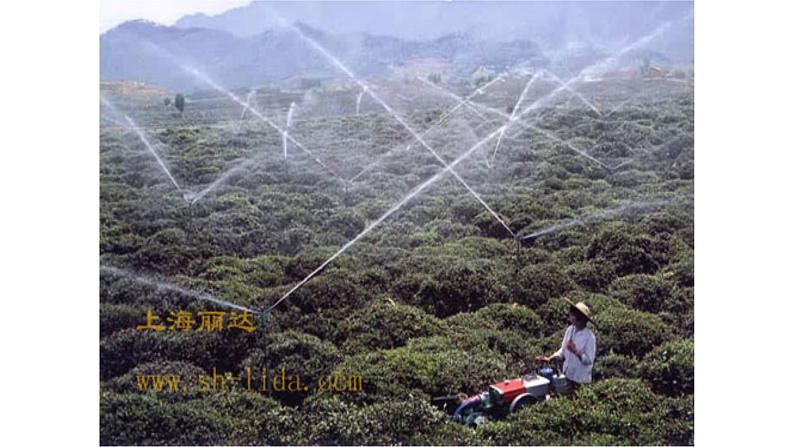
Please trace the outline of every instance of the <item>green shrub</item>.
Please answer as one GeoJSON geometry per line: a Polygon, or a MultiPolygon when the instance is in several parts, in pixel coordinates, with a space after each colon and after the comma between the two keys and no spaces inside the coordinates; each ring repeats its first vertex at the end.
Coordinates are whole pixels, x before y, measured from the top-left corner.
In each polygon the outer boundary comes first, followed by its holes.
{"type": "Polygon", "coordinates": [[[124,373],[139,364],[169,360],[174,361],[184,361],[199,365],[213,365],[216,358],[215,354],[221,345],[220,338],[217,333],[164,331],[160,332],[137,330],[132,328],[116,332],[100,341],[100,364],[101,378],[106,379],[115,377],[124,373]]]}
{"type": "Polygon", "coordinates": [[[459,313],[444,320],[449,326],[452,331],[464,331],[476,328],[485,329],[505,330],[516,331],[535,338],[542,333],[542,322],[536,313],[527,307],[516,303],[509,304],[503,303],[496,303],[482,308],[473,313],[459,313]]]}
{"type": "Polygon", "coordinates": [[[461,424],[445,421],[431,426],[426,430],[415,434],[413,441],[416,445],[436,445],[441,446],[464,445],[476,445],[480,442],[475,429],[461,424]]]}
{"type": "Polygon", "coordinates": [[[139,298],[152,294],[153,288],[139,282],[114,275],[101,273],[100,276],[100,302],[112,304],[128,304],[133,305],[141,299],[139,298]]]}
{"type": "Polygon", "coordinates": [[[663,311],[680,310],[673,304],[671,295],[674,285],[673,283],[664,279],[658,275],[635,274],[622,277],[615,280],[610,286],[610,295],[633,308],[647,312],[656,313],[663,311]]]}
{"type": "Polygon", "coordinates": [[[440,334],[442,327],[441,322],[436,318],[415,307],[401,304],[393,304],[386,301],[380,301],[367,306],[355,312],[341,323],[338,338],[343,350],[347,352],[356,352],[395,348],[404,345],[409,339],[413,338],[440,334]]]}
{"type": "Polygon", "coordinates": [[[612,351],[619,354],[641,356],[672,337],[672,331],[658,316],[651,314],[631,309],[624,309],[613,307],[605,310],[598,315],[597,326],[594,332],[597,339],[597,350],[599,355],[612,351]]]}
{"type": "Polygon", "coordinates": [[[616,277],[613,264],[607,260],[599,259],[593,259],[577,263],[571,264],[566,270],[566,274],[578,285],[588,290],[595,292],[603,292],[610,283],[616,277]]]}
{"type": "Polygon", "coordinates": [[[673,263],[672,263],[665,268],[665,272],[670,274],[671,278],[675,280],[680,287],[694,287],[694,258],[693,253],[687,259],[673,263]]]}
{"type": "Polygon", "coordinates": [[[357,286],[355,282],[351,281],[351,276],[349,272],[334,270],[315,278],[294,293],[290,299],[292,304],[298,307],[305,314],[319,313],[332,310],[340,314],[346,311],[359,308],[369,301],[372,297],[368,295],[368,291],[357,286]]]}
{"type": "Polygon", "coordinates": [[[363,445],[414,444],[413,439],[420,433],[427,432],[441,424],[448,423],[448,416],[435,409],[424,399],[405,397],[398,399],[391,399],[362,406],[353,405],[335,396],[321,396],[308,401],[304,410],[305,416],[301,429],[302,444],[339,445],[363,445]]]}
{"type": "Polygon", "coordinates": [[[517,375],[531,367],[534,357],[542,353],[540,344],[537,340],[543,330],[543,325],[540,319],[533,311],[526,307],[515,303],[509,304],[500,303],[487,306],[473,313],[461,313],[448,318],[444,321],[449,327],[448,336],[455,346],[475,355],[479,352],[494,352],[502,355],[506,363],[507,371],[517,375]]]}
{"type": "Polygon", "coordinates": [[[516,285],[513,292],[513,299],[529,308],[534,309],[551,299],[557,297],[574,288],[573,282],[558,266],[545,264],[543,265],[530,265],[520,270],[516,275],[516,285]]]}
{"type": "Polygon", "coordinates": [[[694,395],[688,395],[680,398],[669,398],[661,400],[653,411],[653,420],[658,422],[642,428],[637,444],[648,445],[694,445],[694,395]]]}
{"type": "Polygon", "coordinates": [[[116,331],[120,330],[133,328],[146,320],[146,309],[134,305],[124,304],[100,303],[100,336],[106,336],[116,331]]]}
{"type": "Polygon", "coordinates": [[[419,433],[430,431],[434,426],[448,422],[448,416],[430,405],[429,401],[408,398],[401,400],[386,401],[367,406],[363,410],[363,420],[372,424],[377,430],[374,436],[369,437],[366,443],[379,445],[390,444],[414,444],[413,438],[419,433]]]}
{"type": "Polygon", "coordinates": [[[597,358],[593,368],[593,380],[596,381],[613,378],[633,378],[637,377],[637,371],[639,362],[634,358],[619,354],[609,353],[597,358]]]}
{"type": "Polygon", "coordinates": [[[669,341],[655,348],[644,357],[639,368],[640,375],[651,384],[654,391],[668,395],[675,396],[683,394],[692,394],[694,390],[694,343],[692,339],[669,341]]]}
{"type": "Polygon", "coordinates": [[[183,403],[176,403],[160,400],[151,395],[133,393],[117,394],[103,391],[100,395],[100,445],[128,445],[167,444],[184,445],[221,444],[229,441],[229,423],[216,411],[205,408],[196,408],[183,403]]]}
{"type": "Polygon", "coordinates": [[[602,260],[612,265],[612,271],[618,276],[623,276],[634,273],[654,273],[667,262],[666,248],[663,243],[641,232],[633,225],[622,223],[613,223],[608,225],[593,238],[587,250],[587,259],[602,260]]]}
{"type": "Polygon", "coordinates": [[[208,409],[224,415],[227,427],[228,437],[224,443],[243,445],[287,445],[300,443],[299,430],[303,423],[300,413],[295,409],[281,405],[275,400],[254,392],[225,391],[208,395],[204,399],[192,401],[189,405],[197,410],[208,409]]]}
{"type": "Polygon", "coordinates": [[[484,266],[473,263],[455,263],[450,265],[446,265],[443,271],[435,272],[432,280],[425,281],[417,293],[415,299],[416,304],[436,316],[442,318],[461,312],[475,311],[493,301],[493,279],[488,271],[484,266]]]}
{"type": "Polygon", "coordinates": [[[415,298],[421,289],[424,283],[432,281],[432,276],[423,272],[409,272],[397,277],[393,282],[390,292],[401,301],[410,303],[415,302],[415,298]]]}
{"type": "Polygon", "coordinates": [[[165,275],[171,275],[179,273],[188,265],[193,258],[197,257],[198,252],[192,245],[187,242],[187,237],[184,231],[180,229],[171,228],[159,232],[148,238],[142,247],[132,255],[134,264],[146,267],[165,275]]]}
{"type": "Polygon", "coordinates": [[[430,337],[411,340],[407,346],[394,349],[360,354],[347,358],[335,369],[334,374],[345,375],[360,375],[363,379],[363,393],[348,393],[344,396],[357,401],[376,402],[383,399],[401,399],[410,394],[418,399],[428,399],[433,396],[452,394],[459,392],[475,392],[494,381],[504,379],[511,375],[506,369],[505,359],[492,351],[482,350],[475,354],[456,348],[451,340],[445,337],[430,337]]]}
{"type": "Polygon", "coordinates": [[[557,398],[525,409],[501,421],[490,422],[482,426],[477,433],[482,442],[503,445],[587,445],[594,443],[607,442],[611,444],[668,444],[680,440],[683,430],[678,420],[669,420],[671,406],[666,398],[656,396],[648,387],[638,380],[610,379],[581,388],[573,398],[557,398]]]}
{"type": "MultiPolygon", "coordinates": [[[[689,391],[692,367],[683,338],[694,337],[694,228],[690,198],[649,213],[625,213],[545,235],[518,250],[510,233],[449,175],[427,194],[418,195],[297,290],[271,314],[267,329],[250,334],[230,330],[219,334],[135,331],[149,306],[162,318],[171,310],[204,311],[208,303],[101,271],[100,276],[100,442],[112,444],[387,444],[478,445],[485,444],[660,445],[693,443],[693,392],[689,391]],[[430,396],[476,392],[534,366],[534,355],[559,349],[568,311],[562,296],[587,303],[595,313],[598,350],[593,383],[569,399],[553,399],[476,429],[457,424],[429,405],[430,396]],[[142,393],[135,389],[137,374],[173,373],[192,378],[201,373],[240,374],[245,367],[284,369],[301,375],[304,386],[318,374],[360,374],[364,392],[250,393],[226,383],[226,392],[142,393]]],[[[214,192],[189,208],[130,130],[104,125],[100,137],[100,252],[103,262],[203,291],[251,308],[278,300],[405,194],[439,171],[438,161],[416,144],[406,153],[407,131],[381,113],[337,117],[334,103],[351,99],[348,91],[313,91],[319,110],[292,125],[297,135],[318,137],[307,143],[329,167],[347,178],[386,152],[398,151],[359,179],[345,186],[298,150],[286,165],[279,157],[262,157],[226,179],[214,192]]],[[[521,129],[505,141],[494,166],[485,165],[486,149],[456,168],[520,234],[611,207],[615,200],[692,195],[694,101],[682,98],[624,105],[605,120],[583,106],[543,109],[536,123],[610,164],[628,163],[610,173],[538,133],[521,129]]],[[[261,156],[263,147],[280,147],[282,137],[272,129],[245,123],[238,129],[217,123],[239,118],[239,112],[214,101],[193,103],[188,117],[162,110],[160,93],[144,99],[113,97],[139,116],[153,138],[173,149],[162,152],[176,179],[193,190],[208,184],[237,163],[261,156]]],[[[486,130],[471,124],[474,114],[457,115],[446,132],[433,134],[435,148],[451,161],[462,144],[486,130]]],[[[423,130],[439,120],[442,108],[409,112],[405,118],[423,130]]],[[[293,93],[261,88],[261,104],[285,105],[296,99],[293,93]]]]}
{"type": "Polygon", "coordinates": [[[355,445],[365,443],[370,433],[366,430],[371,429],[371,425],[363,421],[363,415],[360,407],[341,399],[337,395],[322,394],[324,395],[313,396],[306,400],[303,410],[304,415],[298,434],[301,444],[340,445],[355,445]]]}
{"type": "Polygon", "coordinates": [[[686,216],[676,213],[668,211],[659,211],[645,215],[640,224],[641,229],[653,235],[671,235],[678,230],[687,226],[687,219],[692,224],[691,216],[686,216]]]}
{"type": "MultiPolygon", "coordinates": [[[[313,383],[322,375],[329,374],[340,360],[341,356],[335,346],[330,342],[321,340],[315,336],[292,331],[269,335],[264,348],[252,350],[249,356],[241,362],[242,375],[246,372],[246,368],[251,368],[252,374],[259,376],[266,367],[268,372],[280,373],[283,367],[286,376],[299,376],[301,383],[313,383]]],[[[305,397],[302,393],[286,391],[274,393],[278,398],[287,403],[292,404],[298,403],[305,397]]]]}

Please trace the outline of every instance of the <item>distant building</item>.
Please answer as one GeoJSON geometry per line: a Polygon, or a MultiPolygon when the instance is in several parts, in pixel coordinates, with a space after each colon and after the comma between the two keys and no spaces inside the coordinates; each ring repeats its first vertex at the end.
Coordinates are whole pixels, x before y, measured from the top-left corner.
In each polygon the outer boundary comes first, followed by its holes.
{"type": "Polygon", "coordinates": [[[645,78],[662,78],[668,76],[668,72],[665,70],[657,66],[650,66],[644,75],[645,78]]]}

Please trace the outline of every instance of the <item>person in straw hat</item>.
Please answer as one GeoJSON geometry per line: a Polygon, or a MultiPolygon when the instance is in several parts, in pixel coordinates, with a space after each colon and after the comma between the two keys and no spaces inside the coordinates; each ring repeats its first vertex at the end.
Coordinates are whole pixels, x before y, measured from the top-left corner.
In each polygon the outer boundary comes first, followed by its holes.
{"type": "Polygon", "coordinates": [[[581,384],[588,384],[592,382],[592,371],[596,350],[596,340],[594,334],[587,326],[588,322],[593,322],[592,312],[586,304],[581,302],[575,304],[568,299],[564,298],[569,305],[568,320],[570,324],[564,335],[560,349],[550,356],[539,355],[536,360],[540,362],[548,362],[555,359],[563,359],[563,373],[568,381],[569,389],[572,391],[581,384]]]}

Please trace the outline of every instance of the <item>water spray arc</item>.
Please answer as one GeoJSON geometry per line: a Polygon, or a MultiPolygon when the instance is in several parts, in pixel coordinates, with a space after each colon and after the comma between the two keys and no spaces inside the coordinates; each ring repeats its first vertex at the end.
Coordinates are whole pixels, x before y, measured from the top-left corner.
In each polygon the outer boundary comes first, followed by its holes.
{"type": "Polygon", "coordinates": [[[578,148],[569,142],[564,140],[547,130],[528,123],[522,123],[523,126],[530,128],[530,129],[539,133],[550,139],[563,145],[570,150],[600,166],[611,173],[614,169],[614,167],[610,166],[598,159],[578,148]]]}
{"type": "Polygon", "coordinates": [[[151,154],[152,154],[163,171],[178,191],[184,195],[184,192],[182,188],[175,179],[166,165],[145,135],[132,118],[118,110],[115,106],[102,96],[100,96],[101,102],[116,113],[123,115],[128,125],[136,134],[151,154]]]}
{"type": "MultiPolygon", "coordinates": [[[[462,107],[474,97],[482,93],[486,88],[507,76],[511,72],[506,72],[501,74],[477,89],[457,104],[444,112],[433,125],[423,131],[420,135],[424,137],[439,126],[446,122],[449,117],[460,108],[462,107]]],[[[375,160],[360,170],[357,174],[350,178],[351,182],[381,163],[386,157],[392,154],[394,150],[390,150],[381,155],[375,160]]],[[[408,144],[407,146],[408,150],[412,144],[408,144]]],[[[403,147],[399,145],[394,148],[403,147]]],[[[410,142],[414,142],[413,138],[410,142]]]]}
{"type": "MultiPolygon", "coordinates": [[[[570,79],[560,86],[550,94],[542,101],[536,101],[532,106],[528,108],[527,112],[542,106],[547,101],[561,92],[569,89],[572,85],[586,80],[595,74],[604,72],[623,56],[632,51],[645,45],[669,29],[674,21],[668,21],[658,27],[653,31],[619,50],[610,56],[584,69],[576,76],[570,79]]],[[[680,20],[688,19],[692,14],[690,14],[680,20]]]]}
{"type": "MultiPolygon", "coordinates": [[[[578,91],[574,89],[569,86],[565,88],[585,105],[591,109],[600,116],[603,116],[601,112],[592,102],[587,99],[578,91]]],[[[565,83],[557,76],[553,73],[547,70],[542,70],[543,76],[560,85],[565,85],[565,83]]]]}
{"type": "MultiPolygon", "coordinates": [[[[469,107],[477,107],[500,116],[508,120],[508,123],[513,123],[526,129],[541,133],[551,139],[564,145],[572,151],[585,158],[593,162],[610,172],[615,169],[602,161],[577,148],[570,143],[557,136],[550,131],[538,127],[521,120],[525,113],[521,113],[520,115],[516,115],[518,108],[514,108],[510,116],[501,111],[485,105],[469,102],[469,107]]],[[[433,86],[459,101],[460,106],[464,103],[465,99],[459,97],[453,93],[443,89],[438,86],[433,86]]],[[[506,132],[499,133],[495,150],[492,156],[495,157],[501,138],[506,132]]],[[[517,106],[524,100],[520,97],[517,106]]],[[[528,90],[525,87],[523,94],[528,90]]],[[[492,157],[490,166],[494,161],[492,157]]],[[[532,80],[526,85],[529,86],[532,80]]]]}
{"type": "Polygon", "coordinates": [[[356,103],[355,114],[357,116],[359,116],[360,112],[360,108],[362,99],[364,95],[364,91],[362,90],[357,97],[356,103]]]}
{"type": "Polygon", "coordinates": [[[149,142],[146,137],[133,120],[129,116],[125,116],[126,120],[134,131],[152,154],[156,159],[158,163],[176,188],[182,193],[182,189],[172,175],[168,169],[163,161],[149,142]]]}
{"type": "Polygon", "coordinates": [[[621,215],[637,213],[639,214],[653,211],[674,202],[674,198],[665,200],[645,201],[636,202],[617,207],[588,214],[556,224],[551,225],[521,237],[522,241],[532,240],[538,237],[566,229],[582,226],[590,223],[621,215]]]}
{"type": "MultiPolygon", "coordinates": [[[[286,24],[288,27],[296,31],[306,42],[330,61],[335,66],[344,73],[375,101],[380,105],[426,149],[445,167],[449,166],[445,160],[398,114],[394,110],[363,82],[337,58],[331,54],[317,42],[304,34],[301,30],[293,25],[286,24]]],[[[486,210],[504,227],[509,234],[516,235],[504,221],[458,173],[452,170],[451,173],[486,210]]]]}
{"type": "Polygon", "coordinates": [[[254,165],[258,161],[264,157],[261,156],[257,156],[240,163],[224,172],[205,188],[199,192],[194,194],[186,194],[186,197],[192,206],[230,178],[235,174],[250,166],[254,165]]]}
{"type": "Polygon", "coordinates": [[[286,163],[288,156],[288,132],[290,128],[295,107],[295,102],[291,102],[287,115],[286,120],[285,132],[283,134],[283,155],[286,163]]]}
{"type": "MultiPolygon", "coordinates": [[[[122,113],[111,103],[103,97],[99,97],[103,103],[115,113],[124,117],[127,122],[126,127],[132,128],[136,134],[147,147],[176,188],[181,192],[184,199],[188,204],[189,208],[195,204],[235,174],[245,168],[251,165],[262,157],[257,157],[241,163],[233,167],[222,173],[204,189],[197,193],[182,188],[176,181],[143,132],[130,117],[122,113]]],[[[192,211],[189,211],[191,217],[192,219],[192,211]]]]}
{"type": "Polygon", "coordinates": [[[240,131],[242,127],[244,118],[249,106],[254,100],[256,94],[256,90],[252,89],[246,97],[245,105],[242,110],[236,132],[240,131]]]}
{"type": "Polygon", "coordinates": [[[116,276],[126,278],[157,289],[171,291],[194,299],[206,301],[214,303],[218,305],[255,314],[263,313],[216,297],[210,294],[186,288],[169,282],[158,280],[145,276],[123,269],[111,266],[100,266],[100,272],[104,272],[116,276]]]}
{"type": "MultiPolygon", "coordinates": [[[[533,85],[540,75],[540,72],[536,72],[530,79],[526,84],[512,110],[508,118],[509,122],[514,121],[517,114],[521,106],[523,101],[532,85],[533,85]]],[[[493,165],[496,156],[500,145],[505,133],[504,131],[499,134],[489,165],[493,165]]]]}
{"type": "MultiPolygon", "coordinates": [[[[490,133],[459,156],[452,162],[413,190],[401,200],[396,203],[380,217],[369,225],[360,233],[342,247],[313,271],[267,308],[266,312],[270,311],[290,296],[303,285],[319,273],[330,263],[369,233],[377,226],[412,199],[437,181],[456,166],[497,136],[501,132],[509,128],[515,121],[507,123],[490,133]]],[[[608,66],[607,62],[612,62],[624,54],[648,42],[668,28],[671,22],[667,22],[648,35],[623,48],[613,55],[585,69],[565,84],[572,84],[574,80],[581,79],[587,72],[592,72],[594,68],[608,66]]],[[[538,107],[564,90],[561,86],[533,103],[517,116],[516,120],[538,107]]]]}
{"type": "Polygon", "coordinates": [[[487,121],[487,119],[480,111],[476,105],[471,102],[470,98],[478,94],[482,93],[482,89],[490,85],[498,79],[499,77],[493,79],[476,90],[466,98],[462,98],[448,90],[443,88],[435,83],[421,77],[416,78],[421,82],[435,89],[441,93],[452,97],[459,102],[459,106],[467,106],[471,112],[477,115],[482,121],[487,121]]]}
{"type": "Polygon", "coordinates": [[[256,117],[270,126],[282,135],[286,139],[305,153],[314,161],[333,176],[346,183],[346,180],[335,171],[329,167],[317,157],[314,153],[309,150],[302,144],[296,140],[283,129],[270,119],[265,116],[261,113],[253,106],[244,102],[235,94],[219,85],[213,80],[196,69],[195,68],[183,67],[183,69],[209,85],[216,90],[226,95],[231,99],[251,112],[256,117]]]}
{"type": "Polygon", "coordinates": [[[381,216],[370,224],[360,233],[350,241],[343,246],[329,258],[297,284],[278,300],[268,307],[266,311],[269,311],[286,299],[303,285],[319,273],[331,262],[364,237],[376,227],[416,196],[432,185],[461,162],[496,136],[506,125],[493,132],[461,155],[455,160],[417,187],[413,189],[410,193],[394,205],[381,216]]]}

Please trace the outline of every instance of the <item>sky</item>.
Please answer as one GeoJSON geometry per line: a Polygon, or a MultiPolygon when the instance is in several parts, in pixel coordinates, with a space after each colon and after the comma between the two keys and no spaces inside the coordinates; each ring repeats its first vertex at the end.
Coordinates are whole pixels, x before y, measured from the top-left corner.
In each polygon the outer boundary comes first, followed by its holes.
{"type": "Polygon", "coordinates": [[[200,12],[208,14],[215,14],[250,3],[252,0],[100,0],[100,34],[128,20],[145,19],[166,25],[170,25],[183,16],[200,12]]]}

